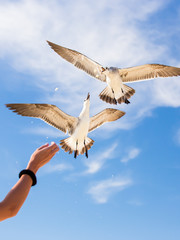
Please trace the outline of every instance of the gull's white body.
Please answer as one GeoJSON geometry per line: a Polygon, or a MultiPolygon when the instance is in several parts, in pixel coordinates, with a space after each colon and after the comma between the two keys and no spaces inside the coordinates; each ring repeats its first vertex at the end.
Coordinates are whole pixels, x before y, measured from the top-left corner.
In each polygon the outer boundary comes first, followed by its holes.
{"type": "Polygon", "coordinates": [[[85,102],[82,110],[80,114],[78,120],[79,118],[79,121],[75,130],[75,131],[72,136],[76,139],[80,141],[84,140],[87,136],[89,127],[90,120],[89,113],[89,101],[87,102],[85,102]]]}
{"type": "Polygon", "coordinates": [[[114,94],[115,99],[118,99],[124,95],[123,92],[125,91],[123,81],[122,83],[122,78],[120,76],[118,69],[113,67],[109,67],[111,68],[105,70],[104,73],[106,76],[106,81],[108,86],[114,94]]]}
{"type": "Polygon", "coordinates": [[[89,99],[88,99],[84,101],[84,103],[83,108],[78,118],[78,122],[76,127],[74,131],[70,137],[66,139],[66,143],[68,144],[71,149],[71,150],[81,152],[81,151],[84,147],[85,146],[90,142],[90,138],[87,137],[89,129],[89,125],[90,121],[89,112],[90,103],[89,99]]]}

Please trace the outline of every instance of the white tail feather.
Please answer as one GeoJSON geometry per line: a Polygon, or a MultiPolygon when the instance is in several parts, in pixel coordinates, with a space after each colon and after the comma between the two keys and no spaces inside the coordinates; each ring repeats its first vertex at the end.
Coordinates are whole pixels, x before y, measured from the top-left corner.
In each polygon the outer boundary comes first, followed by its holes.
{"type": "Polygon", "coordinates": [[[135,90],[132,88],[124,84],[123,83],[123,87],[122,91],[120,91],[116,97],[118,103],[121,104],[123,102],[127,102],[125,103],[130,102],[126,100],[132,97],[131,96],[135,93],[135,90]]]}
{"type": "Polygon", "coordinates": [[[99,95],[100,99],[108,103],[113,104],[117,104],[117,102],[115,98],[114,94],[109,86],[107,86],[99,95]]]}
{"type": "Polygon", "coordinates": [[[84,154],[86,152],[86,148],[88,151],[92,146],[94,142],[91,138],[87,137],[86,137],[85,141],[85,145],[83,140],[83,142],[77,142],[75,138],[72,136],[69,137],[60,141],[60,146],[61,144],[62,150],[63,148],[65,152],[69,152],[69,154],[71,154],[76,151],[77,151],[77,157],[80,154],[84,154]]]}

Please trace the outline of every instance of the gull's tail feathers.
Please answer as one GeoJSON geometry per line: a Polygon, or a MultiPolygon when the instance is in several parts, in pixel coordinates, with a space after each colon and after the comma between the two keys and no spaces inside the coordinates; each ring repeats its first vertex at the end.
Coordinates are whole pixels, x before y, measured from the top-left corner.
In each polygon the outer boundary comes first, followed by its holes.
{"type": "Polygon", "coordinates": [[[123,85],[123,89],[122,92],[123,90],[123,95],[122,95],[118,98],[117,96],[117,102],[120,104],[124,102],[128,104],[129,103],[131,103],[127,100],[133,96],[135,92],[135,90],[134,89],[124,84],[123,85]]]}
{"type": "Polygon", "coordinates": [[[86,137],[85,141],[79,142],[76,140],[71,136],[67,138],[60,141],[60,146],[61,144],[62,150],[63,148],[65,152],[69,152],[69,154],[72,154],[74,151],[74,158],[75,158],[80,154],[84,154],[84,152],[87,158],[88,156],[88,151],[92,146],[94,142],[95,141],[88,137],[86,137]]]}
{"type": "Polygon", "coordinates": [[[100,99],[108,103],[113,104],[117,104],[117,102],[114,96],[114,94],[109,86],[107,86],[99,95],[100,99]]]}

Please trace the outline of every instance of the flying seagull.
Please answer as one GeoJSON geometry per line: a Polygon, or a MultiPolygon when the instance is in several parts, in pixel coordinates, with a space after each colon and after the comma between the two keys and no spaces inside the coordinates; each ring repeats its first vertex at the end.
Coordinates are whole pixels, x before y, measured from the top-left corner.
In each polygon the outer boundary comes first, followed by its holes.
{"type": "Polygon", "coordinates": [[[88,133],[94,130],[103,124],[107,122],[115,121],[123,116],[125,112],[118,110],[110,108],[106,109],[94,116],[90,118],[89,116],[90,96],[88,93],[87,98],[84,102],[82,110],[79,117],[74,117],[69,115],[65,113],[56,106],[48,104],[6,104],[6,107],[20,115],[25,116],[39,118],[54,127],[70,135],[71,136],[60,141],[61,146],[65,152],[70,152],[68,153],[72,154],[74,150],[74,155],[75,159],[79,154],[85,154],[88,159],[88,151],[92,146],[94,142],[91,138],[87,137],[88,133]]]}
{"type": "Polygon", "coordinates": [[[107,87],[99,94],[100,98],[104,101],[111,104],[115,104],[125,102],[126,104],[130,103],[128,99],[135,93],[134,89],[124,84],[124,83],[128,82],[141,81],[154,78],[161,77],[165,77],[180,76],[180,68],[165,65],[157,64],[147,64],[134,67],[126,68],[122,69],[114,67],[107,68],[109,67],[104,68],[103,66],[84,55],[74,50],[63,47],[53,43],[49,41],[47,41],[53,50],[63,58],[78,68],[83,70],[92,76],[102,81],[107,83],[107,87]]]}

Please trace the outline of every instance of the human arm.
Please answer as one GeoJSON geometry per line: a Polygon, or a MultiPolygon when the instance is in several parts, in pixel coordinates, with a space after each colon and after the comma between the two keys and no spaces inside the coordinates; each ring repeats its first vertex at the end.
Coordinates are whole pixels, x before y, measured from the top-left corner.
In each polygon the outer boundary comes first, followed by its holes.
{"type": "MultiPolygon", "coordinates": [[[[29,192],[32,185],[32,180],[30,176],[25,174],[24,174],[13,187],[6,196],[2,202],[0,202],[0,221],[2,221],[6,219],[14,216],[17,214],[27,197],[29,192]]],[[[26,169],[27,169],[31,170],[35,175],[36,173],[40,167],[41,167],[50,161],[53,156],[59,151],[59,147],[54,143],[50,143],[52,145],[46,144],[37,149],[36,150],[31,156],[30,161],[29,161],[26,169]]]]}

